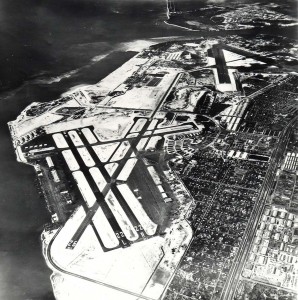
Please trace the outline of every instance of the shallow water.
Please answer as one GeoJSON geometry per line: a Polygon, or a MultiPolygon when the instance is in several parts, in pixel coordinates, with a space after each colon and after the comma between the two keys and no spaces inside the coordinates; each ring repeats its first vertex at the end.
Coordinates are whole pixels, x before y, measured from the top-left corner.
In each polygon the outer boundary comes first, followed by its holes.
{"type": "MultiPolygon", "coordinates": [[[[58,2],[31,0],[26,1],[16,0],[2,0],[0,6],[0,43],[6,47],[0,47],[0,59],[1,63],[0,74],[1,101],[0,116],[0,246],[0,300],[52,300],[53,296],[49,278],[50,272],[43,259],[41,251],[40,234],[45,223],[50,221],[44,202],[40,200],[34,182],[35,175],[32,168],[16,162],[8,131],[7,122],[15,119],[22,110],[33,101],[48,101],[54,99],[72,87],[81,84],[92,84],[97,82],[132,56],[132,52],[117,52],[117,50],[125,50],[136,40],[146,40],[158,37],[174,36],[197,37],[210,35],[210,33],[195,33],[164,24],[165,16],[165,1],[157,0],[132,1],[124,0],[107,0],[103,1],[93,0],[67,0],[58,2]],[[98,61],[91,61],[96,56],[98,61]]],[[[294,36],[296,32],[292,29],[283,29],[280,33],[294,36]]],[[[249,35],[254,35],[258,32],[245,32],[249,35]]],[[[194,2],[205,4],[208,0],[194,2]]]]}

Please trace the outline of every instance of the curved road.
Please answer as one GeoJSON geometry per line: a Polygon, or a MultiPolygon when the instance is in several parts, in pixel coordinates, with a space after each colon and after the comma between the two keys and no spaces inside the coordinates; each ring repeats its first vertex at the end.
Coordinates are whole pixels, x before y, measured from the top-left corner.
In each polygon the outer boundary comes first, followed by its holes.
{"type": "Polygon", "coordinates": [[[56,233],[50,242],[46,249],[45,255],[46,255],[48,261],[52,267],[52,269],[58,271],[56,272],[68,275],[94,283],[101,285],[105,287],[113,289],[118,291],[124,293],[131,295],[137,298],[138,299],[152,300],[156,300],[149,297],[144,296],[137,293],[132,292],[103,282],[90,278],[71,272],[65,270],[58,265],[52,260],[51,255],[51,247],[55,239],[62,227],[56,232],[56,233]]]}

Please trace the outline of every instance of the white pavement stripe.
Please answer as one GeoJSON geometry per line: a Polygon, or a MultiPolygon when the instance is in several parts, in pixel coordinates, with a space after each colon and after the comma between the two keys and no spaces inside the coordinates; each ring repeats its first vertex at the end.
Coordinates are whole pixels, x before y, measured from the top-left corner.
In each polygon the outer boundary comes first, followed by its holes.
{"type": "Polygon", "coordinates": [[[112,248],[116,247],[120,244],[110,224],[102,210],[100,206],[96,212],[92,220],[95,227],[105,247],[109,249],[112,248]]]}
{"type": "Polygon", "coordinates": [[[97,143],[98,141],[95,136],[89,128],[84,128],[81,130],[88,142],[91,144],[97,143]]]}
{"type": "Polygon", "coordinates": [[[95,163],[90,154],[88,150],[84,147],[82,148],[77,148],[78,151],[86,166],[88,167],[92,167],[96,164],[95,163]]]}
{"type": "Polygon", "coordinates": [[[61,133],[55,133],[57,134],[53,134],[52,136],[57,147],[60,148],[67,148],[69,147],[67,142],[66,141],[64,137],[61,133]]]}
{"type": "Polygon", "coordinates": [[[84,145],[81,139],[76,131],[72,130],[73,131],[69,131],[68,134],[72,141],[76,147],[81,146],[83,146],[84,145]]]}
{"type": "Polygon", "coordinates": [[[71,150],[66,150],[62,151],[62,154],[68,166],[71,171],[76,171],[80,169],[79,165],[76,160],[71,150]]]}
{"type": "Polygon", "coordinates": [[[100,145],[92,146],[93,149],[97,156],[101,162],[107,162],[120,143],[118,142],[114,142],[116,143],[111,143],[100,145]]]}
{"type": "Polygon", "coordinates": [[[95,167],[91,168],[90,167],[89,171],[99,190],[102,192],[105,187],[107,183],[104,177],[99,169],[95,167]]]}
{"type": "Polygon", "coordinates": [[[111,162],[116,161],[123,159],[128,150],[129,150],[130,146],[129,142],[125,141],[123,142],[122,142],[116,151],[111,160],[111,162]]]}
{"type": "Polygon", "coordinates": [[[110,176],[112,176],[118,166],[118,163],[108,163],[110,164],[106,164],[105,167],[105,168],[110,176]]]}
{"type": "Polygon", "coordinates": [[[117,180],[126,181],[129,177],[133,169],[137,162],[137,160],[136,158],[132,158],[128,160],[127,160],[118,177],[117,180]]]}
{"type": "Polygon", "coordinates": [[[140,151],[144,150],[144,148],[149,138],[142,138],[137,145],[137,147],[136,147],[138,151],[140,151]]]}
{"type": "Polygon", "coordinates": [[[120,192],[131,209],[143,228],[148,235],[154,235],[156,231],[157,227],[157,226],[148,216],[143,207],[130,189],[127,184],[122,184],[117,186],[120,192]]]}
{"type": "Polygon", "coordinates": [[[95,204],[96,201],[96,198],[84,174],[80,171],[75,171],[77,172],[73,172],[72,174],[77,183],[79,189],[89,209],[91,207],[95,204]]]}
{"type": "Polygon", "coordinates": [[[141,118],[143,119],[138,119],[134,126],[133,127],[130,132],[137,132],[141,131],[145,124],[146,124],[147,120],[148,119],[141,118]]]}
{"type": "Polygon", "coordinates": [[[135,229],[128,217],[119,203],[113,192],[110,191],[107,195],[106,197],[106,201],[117,221],[124,234],[128,240],[133,241],[137,240],[138,238],[138,234],[135,229]]]}

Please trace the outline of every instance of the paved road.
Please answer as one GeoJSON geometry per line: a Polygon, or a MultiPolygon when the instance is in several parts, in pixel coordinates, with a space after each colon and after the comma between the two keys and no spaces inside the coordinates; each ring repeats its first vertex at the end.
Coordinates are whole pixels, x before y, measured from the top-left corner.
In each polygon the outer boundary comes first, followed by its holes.
{"type": "MultiPolygon", "coordinates": [[[[114,226],[118,228],[115,232],[120,232],[121,230],[116,220],[105,201],[105,198],[110,190],[117,194],[117,199],[120,200],[118,190],[116,186],[116,180],[118,176],[122,170],[125,164],[126,160],[130,158],[133,152],[138,153],[136,146],[143,137],[144,132],[146,131],[150,124],[148,120],[147,121],[143,128],[137,137],[131,140],[130,148],[126,153],[124,157],[119,163],[117,167],[112,176],[109,176],[104,170],[103,166],[100,164],[97,165],[105,176],[108,184],[105,187],[103,191],[97,191],[96,195],[97,201],[87,212],[86,216],[75,233],[70,241],[71,244],[75,243],[76,244],[89,224],[91,223],[94,216],[99,206],[104,206],[105,210],[109,211],[113,221],[114,226]]],[[[89,172],[89,168],[85,166],[79,155],[75,155],[76,159],[80,162],[80,166],[89,183],[93,187],[94,183],[89,172]]],[[[133,225],[137,226],[140,225],[139,223],[131,212],[127,205],[123,206],[125,202],[121,201],[122,206],[127,214],[129,210],[129,216],[131,221],[133,221],[133,225]]],[[[129,244],[129,241],[125,239],[124,244],[125,245],[129,244]]],[[[73,153],[76,153],[77,149],[73,148],[73,153]]],[[[70,140],[67,144],[71,145],[70,140]]],[[[97,189],[96,188],[92,188],[93,191],[97,189]]],[[[95,155],[92,151],[90,152],[95,155]]]]}
{"type": "MultiPolygon", "coordinates": [[[[154,118],[155,114],[159,111],[172,88],[173,84],[172,84],[165,94],[163,98],[161,98],[155,109],[152,112],[149,119],[137,137],[130,139],[131,146],[129,150],[122,161],[120,161],[118,166],[114,173],[110,178],[106,178],[108,183],[104,191],[98,193],[99,198],[104,202],[104,198],[107,193],[110,189],[115,188],[115,183],[117,178],[123,167],[125,162],[130,156],[134,151],[137,156],[138,151],[137,151],[136,147],[141,138],[143,138],[143,135],[148,128],[150,121],[154,118]]],[[[51,241],[47,249],[47,258],[52,267],[59,272],[70,275],[80,278],[115,289],[144,299],[151,299],[147,297],[142,296],[123,289],[118,288],[111,285],[107,284],[69,272],[61,268],[52,260],[51,253],[51,247],[54,242],[56,235],[51,241]]],[[[87,216],[74,236],[73,240],[77,240],[85,229],[92,221],[92,217],[96,211],[96,207],[92,207],[87,214],[87,216]]],[[[171,134],[178,133],[179,131],[177,127],[177,131],[169,132],[171,134]]],[[[178,74],[173,83],[179,79],[179,74],[178,74]]],[[[84,170],[84,173],[87,173],[87,170],[84,170]]],[[[95,205],[97,206],[100,204],[96,203],[95,205]]],[[[70,140],[68,144],[71,144],[70,140]]]]}
{"type": "Polygon", "coordinates": [[[264,207],[271,192],[273,187],[277,169],[283,157],[284,151],[285,153],[288,138],[291,130],[298,118],[297,116],[285,127],[281,134],[279,138],[278,143],[272,155],[270,163],[258,198],[256,202],[249,221],[245,232],[243,238],[242,243],[239,249],[235,258],[231,269],[229,273],[222,292],[220,300],[233,300],[237,288],[237,284],[241,274],[242,270],[247,259],[249,254],[250,247],[255,235],[256,229],[263,212],[264,207]]]}
{"type": "MultiPolygon", "coordinates": [[[[140,224],[129,207],[124,200],[117,188],[116,181],[126,162],[131,156],[133,152],[137,156],[139,152],[137,149],[137,145],[144,136],[144,134],[148,129],[150,122],[161,107],[171,91],[174,84],[179,80],[181,73],[178,73],[172,83],[163,96],[152,111],[150,119],[146,118],[146,123],[136,137],[130,139],[130,147],[121,161],[118,162],[118,165],[112,176],[109,176],[101,163],[97,165],[107,181],[107,184],[103,191],[99,191],[95,185],[87,167],[85,165],[77,150],[78,147],[75,147],[68,135],[64,134],[66,140],[80,166],[81,170],[84,174],[92,189],[96,191],[95,195],[98,201],[90,208],[87,210],[85,206],[86,216],[69,242],[67,247],[73,249],[90,223],[93,226],[92,220],[99,206],[102,206],[104,210],[108,212],[110,216],[111,224],[115,232],[121,231],[118,223],[105,202],[105,197],[111,189],[115,195],[134,226],[140,227],[140,224]]],[[[92,147],[97,144],[88,145],[83,135],[80,135],[86,145],[82,146],[88,148],[90,153],[95,161],[98,159],[92,147]]],[[[172,134],[181,132],[185,132],[185,130],[180,130],[178,125],[175,131],[166,132],[172,134]]],[[[130,245],[129,241],[124,237],[123,245],[130,245]]],[[[148,235],[141,229],[141,238],[142,238],[148,235]]],[[[121,139],[116,141],[118,142],[126,139],[121,139]]],[[[153,136],[152,134],[147,137],[153,136]]],[[[133,124],[131,128],[135,125],[133,124]]]]}
{"type": "Polygon", "coordinates": [[[52,266],[52,267],[60,273],[68,275],[94,283],[101,285],[108,288],[111,288],[120,292],[128,294],[133,296],[137,298],[138,299],[152,300],[156,300],[149,297],[144,296],[118,287],[96,280],[71,272],[65,270],[58,265],[54,262],[51,256],[51,247],[56,237],[61,229],[57,231],[57,232],[53,238],[50,242],[47,248],[46,254],[48,261],[52,266]]]}
{"type": "MultiPolygon", "coordinates": [[[[130,148],[125,155],[124,159],[120,161],[118,166],[114,172],[113,175],[106,178],[108,183],[105,188],[102,192],[98,191],[98,197],[104,202],[104,198],[108,191],[116,188],[116,180],[122,169],[126,161],[131,155],[133,152],[137,155],[138,153],[137,146],[140,140],[144,137],[143,135],[147,130],[154,116],[158,111],[164,102],[166,98],[170,92],[173,85],[179,78],[180,75],[178,74],[175,79],[175,80],[164,96],[157,105],[153,111],[150,117],[139,133],[138,136],[130,140],[130,148]]],[[[79,278],[114,289],[118,291],[126,293],[141,299],[153,300],[154,299],[120,288],[116,287],[112,285],[108,284],[86,277],[67,271],[62,268],[54,262],[51,256],[51,248],[54,241],[56,237],[59,233],[60,229],[51,240],[47,248],[46,254],[48,262],[51,264],[53,269],[61,273],[73,276],[79,278]]],[[[75,239],[80,236],[85,229],[92,221],[92,217],[96,211],[96,206],[98,207],[100,203],[96,202],[95,206],[88,210],[87,216],[83,222],[74,236],[75,239]]],[[[85,175],[86,176],[88,170],[83,170],[85,175]]],[[[179,132],[178,130],[175,132],[169,132],[172,134],[179,132]]],[[[76,155],[77,150],[72,148],[76,155]]],[[[69,139],[69,144],[72,145],[72,143],[69,139]]],[[[82,166],[83,162],[81,161],[80,165],[82,166]]],[[[87,181],[92,181],[91,178],[87,181]]],[[[80,161],[79,157],[76,158],[80,161]]]]}

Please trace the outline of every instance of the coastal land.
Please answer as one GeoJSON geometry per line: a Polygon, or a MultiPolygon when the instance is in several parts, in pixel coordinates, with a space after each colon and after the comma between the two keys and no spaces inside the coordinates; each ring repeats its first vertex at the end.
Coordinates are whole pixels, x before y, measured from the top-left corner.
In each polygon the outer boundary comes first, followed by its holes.
{"type": "MultiPolygon", "coordinates": [[[[77,87],[56,100],[43,103],[33,102],[13,121],[8,123],[18,161],[34,167],[51,219],[42,233],[43,253],[47,264],[52,271],[51,280],[56,299],[74,299],[88,295],[88,299],[97,299],[98,294],[104,295],[105,299],[161,299],[177,299],[181,297],[205,297],[209,299],[233,299],[236,293],[248,292],[244,289],[236,290],[237,283],[254,280],[244,268],[265,205],[271,205],[269,200],[275,179],[274,175],[283,160],[297,111],[297,95],[294,89],[298,74],[280,69],[293,54],[269,56],[261,49],[263,39],[256,43],[239,37],[229,36],[224,38],[181,40],[153,45],[137,54],[98,83],[77,87]],[[265,103],[269,95],[279,110],[271,108],[265,103]],[[286,92],[286,98],[279,97],[286,92]]],[[[284,292],[295,296],[296,277],[287,273],[292,282],[284,284],[284,292]]],[[[269,249],[260,246],[259,263],[265,265],[269,249]]],[[[290,209],[291,228],[296,228],[296,209],[290,209]]]]}

